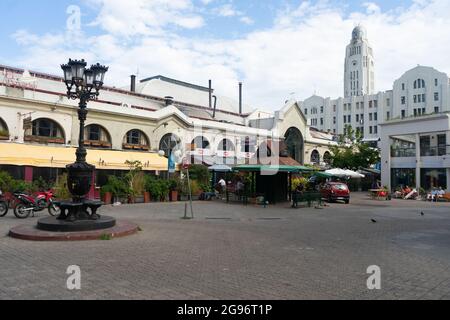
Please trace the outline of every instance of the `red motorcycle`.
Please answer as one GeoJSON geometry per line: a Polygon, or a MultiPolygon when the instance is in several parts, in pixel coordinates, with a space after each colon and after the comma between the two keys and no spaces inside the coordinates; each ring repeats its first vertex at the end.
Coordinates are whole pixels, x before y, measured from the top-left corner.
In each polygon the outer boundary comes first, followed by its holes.
{"type": "Polygon", "coordinates": [[[17,203],[14,209],[14,214],[17,218],[22,219],[28,218],[31,213],[34,218],[36,212],[39,212],[48,209],[48,211],[51,216],[55,216],[60,213],[60,209],[57,204],[53,201],[54,193],[50,190],[45,192],[38,192],[35,198],[27,194],[20,192],[13,193],[17,200],[17,203]]]}
{"type": "Polygon", "coordinates": [[[1,189],[0,191],[0,217],[2,217],[6,215],[8,211],[9,207],[8,203],[4,200],[3,195],[1,189]]]}

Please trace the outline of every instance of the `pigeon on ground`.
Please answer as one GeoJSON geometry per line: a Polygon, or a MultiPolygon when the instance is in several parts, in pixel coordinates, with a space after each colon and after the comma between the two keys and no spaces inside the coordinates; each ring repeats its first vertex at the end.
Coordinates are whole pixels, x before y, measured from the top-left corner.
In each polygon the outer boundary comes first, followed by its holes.
{"type": "Polygon", "coordinates": [[[378,222],[374,219],[372,219],[370,220],[374,223],[376,223],[378,222]]]}
{"type": "Polygon", "coordinates": [[[424,216],[425,215],[423,211],[421,212],[421,216],[424,216]]]}

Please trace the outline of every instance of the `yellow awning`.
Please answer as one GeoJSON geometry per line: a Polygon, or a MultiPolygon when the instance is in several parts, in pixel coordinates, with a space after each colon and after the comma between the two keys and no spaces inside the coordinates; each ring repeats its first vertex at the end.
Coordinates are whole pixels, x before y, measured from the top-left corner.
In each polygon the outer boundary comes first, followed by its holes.
{"type": "MultiPolygon", "coordinates": [[[[0,164],[5,165],[27,166],[55,168],[64,168],[75,161],[75,156],[76,148],[70,147],[58,147],[31,145],[12,143],[0,143],[0,164]]],[[[130,168],[126,165],[126,161],[140,161],[143,165],[143,170],[148,171],[167,171],[168,167],[168,160],[164,157],[159,156],[159,154],[147,152],[139,152],[104,150],[88,149],[87,162],[96,166],[97,169],[104,170],[127,170],[130,168]]]]}

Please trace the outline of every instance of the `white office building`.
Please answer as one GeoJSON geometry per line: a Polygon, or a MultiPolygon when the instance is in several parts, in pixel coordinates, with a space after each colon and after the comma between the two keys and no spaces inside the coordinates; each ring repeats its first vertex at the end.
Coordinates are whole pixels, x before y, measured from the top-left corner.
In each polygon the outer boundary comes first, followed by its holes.
{"type": "Polygon", "coordinates": [[[342,135],[347,125],[363,134],[365,141],[376,144],[380,138],[380,125],[389,120],[405,118],[450,111],[450,104],[449,99],[450,87],[448,75],[438,71],[431,67],[418,66],[408,71],[395,81],[391,90],[375,92],[375,63],[374,52],[369,43],[365,29],[361,26],[357,26],[353,31],[351,41],[346,50],[344,73],[344,98],[333,99],[315,95],[299,103],[310,125],[318,130],[342,135]]]}

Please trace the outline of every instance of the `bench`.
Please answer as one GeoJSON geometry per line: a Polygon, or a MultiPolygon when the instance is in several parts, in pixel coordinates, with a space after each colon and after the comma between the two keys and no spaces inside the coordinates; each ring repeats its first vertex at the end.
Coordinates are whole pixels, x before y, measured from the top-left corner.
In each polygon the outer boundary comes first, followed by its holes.
{"type": "Polygon", "coordinates": [[[320,192],[306,191],[308,192],[298,193],[294,192],[293,195],[293,203],[292,208],[297,208],[299,203],[303,203],[303,202],[307,203],[307,207],[312,207],[313,203],[317,203],[319,205],[323,204],[322,203],[322,196],[320,192]]]}

